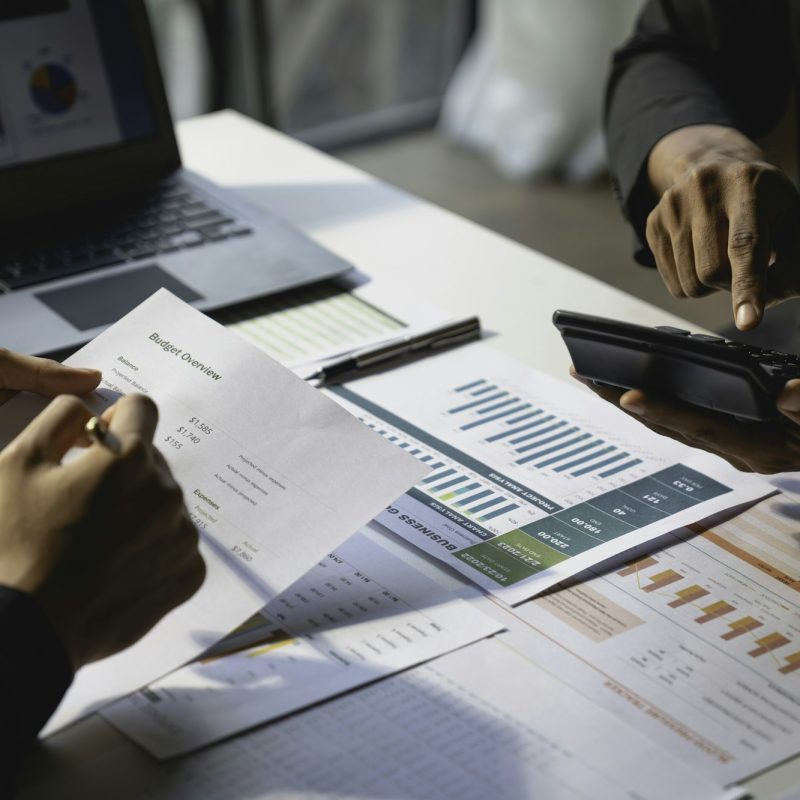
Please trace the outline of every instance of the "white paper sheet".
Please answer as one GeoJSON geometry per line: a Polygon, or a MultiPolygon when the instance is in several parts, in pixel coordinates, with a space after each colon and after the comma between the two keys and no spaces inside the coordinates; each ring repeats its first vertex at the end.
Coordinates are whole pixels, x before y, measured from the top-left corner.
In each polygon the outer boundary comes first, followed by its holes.
{"type": "Polygon", "coordinates": [[[515,607],[513,612],[528,628],[503,634],[511,644],[641,732],[710,779],[723,783],[741,780],[794,756],[800,749],[800,551],[796,505],[779,495],[695,535],[685,529],[674,534],[665,550],[641,555],[597,578],[515,607]]]}
{"type": "Polygon", "coordinates": [[[438,656],[501,630],[501,625],[443,587],[419,568],[424,556],[373,525],[356,534],[263,609],[260,624],[224,641],[202,660],[182,668],[102,711],[104,717],[153,754],[162,758],[181,754],[308,706],[319,701],[438,656]]]}
{"type": "MultiPolygon", "coordinates": [[[[46,730],[51,732],[93,709],[134,690],[193,659],[296,580],[420,476],[425,467],[374,436],[340,408],[259,351],[162,289],[67,361],[72,365],[103,369],[104,381],[94,400],[98,409],[121,393],[146,392],[159,404],[160,420],[155,439],[184,490],[187,505],[202,534],[201,547],[208,569],[205,585],[195,597],[165,617],[146,637],[125,652],[82,669],[46,730]]],[[[5,442],[43,406],[37,397],[20,395],[0,409],[0,442],[5,442]]]]}
{"type": "Polygon", "coordinates": [[[216,800],[292,798],[386,799],[491,800],[591,800],[625,798],[644,800],[731,800],[745,795],[739,788],[724,789],[702,777],[643,736],[504,645],[495,637],[247,734],[180,759],[160,763],[117,749],[91,763],[66,763],[56,779],[25,795],[30,800],[48,797],[129,800],[216,800]]]}
{"type": "Polygon", "coordinates": [[[718,458],[657,435],[592,394],[528,368],[481,342],[328,391],[346,407],[384,437],[432,467],[431,474],[377,517],[378,521],[510,604],[518,603],[578,572],[658,536],[722,510],[767,495],[775,490],[761,479],[740,473],[718,458]]]}

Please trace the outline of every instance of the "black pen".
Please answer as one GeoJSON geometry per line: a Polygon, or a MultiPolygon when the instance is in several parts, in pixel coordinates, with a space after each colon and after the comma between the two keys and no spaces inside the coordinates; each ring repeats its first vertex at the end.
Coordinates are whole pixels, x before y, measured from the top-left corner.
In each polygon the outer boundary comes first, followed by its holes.
{"type": "Polygon", "coordinates": [[[318,381],[318,385],[334,383],[353,377],[358,377],[363,372],[386,362],[458,344],[480,338],[481,328],[479,318],[473,317],[457,320],[416,335],[407,335],[355,353],[341,360],[329,364],[305,379],[311,381],[318,381]]]}

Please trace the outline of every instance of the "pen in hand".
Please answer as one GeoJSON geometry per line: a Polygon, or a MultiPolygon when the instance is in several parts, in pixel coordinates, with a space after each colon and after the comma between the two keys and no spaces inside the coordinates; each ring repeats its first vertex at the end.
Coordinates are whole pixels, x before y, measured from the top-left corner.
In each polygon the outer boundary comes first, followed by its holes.
{"type": "Polygon", "coordinates": [[[351,377],[357,377],[365,371],[389,361],[394,361],[426,351],[432,351],[480,338],[481,328],[479,318],[473,317],[457,320],[419,334],[405,336],[355,353],[343,359],[327,365],[305,379],[311,381],[316,381],[319,386],[338,382],[351,377]]]}

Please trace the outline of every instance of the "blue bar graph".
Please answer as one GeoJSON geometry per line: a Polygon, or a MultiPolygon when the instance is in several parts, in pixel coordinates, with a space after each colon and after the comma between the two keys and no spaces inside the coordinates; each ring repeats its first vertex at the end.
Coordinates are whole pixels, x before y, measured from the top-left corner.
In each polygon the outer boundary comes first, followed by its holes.
{"type": "Polygon", "coordinates": [[[442,484],[431,487],[433,491],[442,491],[462,482],[467,480],[467,476],[460,476],[442,484]]]}
{"type": "Polygon", "coordinates": [[[432,483],[438,480],[446,477],[455,473],[455,469],[449,469],[427,476],[421,483],[426,484],[432,483]]]}
{"type": "Polygon", "coordinates": [[[505,424],[516,424],[536,416],[542,413],[542,409],[538,409],[527,413],[515,418],[507,420],[505,424]]]}
{"type": "Polygon", "coordinates": [[[507,430],[495,435],[488,437],[486,441],[491,442],[499,440],[533,428],[545,423],[554,418],[551,416],[541,420],[537,420],[533,422],[507,430]]]}
{"type": "Polygon", "coordinates": [[[493,390],[495,390],[499,387],[493,384],[469,393],[473,396],[479,396],[493,390]]]}
{"type": "Polygon", "coordinates": [[[428,462],[434,457],[431,455],[424,455],[420,460],[424,462],[428,462]]]}
{"type": "Polygon", "coordinates": [[[638,464],[642,463],[642,459],[635,459],[622,465],[607,471],[600,474],[600,477],[604,478],[609,477],[613,475],[638,465],[638,464]]]}
{"type": "Polygon", "coordinates": [[[431,465],[430,465],[432,470],[436,470],[444,466],[444,462],[437,462],[431,465]]]}
{"type": "Polygon", "coordinates": [[[389,438],[388,436],[388,441],[393,442],[397,440],[399,438],[396,436],[390,436],[389,438]]]}
{"type": "Polygon", "coordinates": [[[452,409],[448,410],[447,414],[453,414],[465,411],[501,398],[506,397],[509,393],[504,390],[481,399],[470,402],[452,409]]]}
{"type": "Polygon", "coordinates": [[[468,430],[479,426],[505,417],[515,412],[520,409],[517,408],[513,409],[507,409],[501,412],[494,414],[482,419],[474,421],[465,425],[460,428],[462,430],[468,430]]]}
{"type": "Polygon", "coordinates": [[[504,498],[502,497],[496,497],[467,510],[471,514],[475,514],[498,503],[503,502],[504,498]]]}
{"type": "Polygon", "coordinates": [[[543,462],[538,463],[534,466],[538,468],[543,468],[559,462],[566,458],[570,458],[581,453],[603,444],[603,440],[596,440],[594,441],[563,453],[561,453],[543,462]]]}
{"type": "Polygon", "coordinates": [[[511,504],[485,515],[484,515],[479,518],[479,521],[486,522],[497,517],[510,513],[520,507],[516,504],[511,504]]]}
{"type": "Polygon", "coordinates": [[[467,505],[473,502],[493,494],[492,491],[487,489],[465,498],[454,503],[454,506],[458,507],[467,505]]]}
{"type": "Polygon", "coordinates": [[[405,442],[399,444],[399,447],[403,449],[407,448],[411,445],[409,443],[405,442]]]}
{"type": "MultiPolygon", "coordinates": [[[[506,399],[501,402],[478,410],[477,414],[481,415],[489,413],[508,406],[519,401],[519,397],[513,397],[506,399]]],[[[528,407],[529,404],[520,409],[528,407]]]]}
{"type": "Polygon", "coordinates": [[[556,472],[563,472],[594,460],[601,456],[605,455],[616,450],[616,446],[608,446],[600,450],[582,457],[581,458],[560,466],[555,469],[556,472]]]}
{"type": "Polygon", "coordinates": [[[411,450],[410,453],[412,455],[416,455],[420,453],[422,451],[418,448],[411,450]]]}
{"type": "Polygon", "coordinates": [[[584,475],[598,470],[629,456],[629,452],[622,452],[624,453],[619,453],[610,458],[604,460],[597,464],[594,464],[590,466],[572,473],[573,477],[580,477],[584,475]]]}
{"type": "Polygon", "coordinates": [[[480,484],[474,482],[466,486],[462,487],[454,491],[454,495],[460,495],[477,488],[479,488],[480,484]]]}
{"type": "Polygon", "coordinates": [[[478,379],[462,386],[456,388],[455,391],[458,392],[462,392],[478,386],[485,383],[485,379],[478,379]]]}
{"type": "Polygon", "coordinates": [[[584,433],[553,446],[544,450],[539,450],[516,461],[517,464],[524,464],[533,461],[550,454],[559,451],[590,438],[591,434],[584,433]]]}
{"type": "Polygon", "coordinates": [[[540,447],[544,445],[575,433],[579,430],[577,427],[567,428],[560,430],[566,422],[560,422],[556,424],[527,435],[511,440],[511,444],[515,445],[533,439],[538,439],[542,436],[558,429],[558,433],[527,445],[517,448],[517,453],[523,453],[540,447]]]}

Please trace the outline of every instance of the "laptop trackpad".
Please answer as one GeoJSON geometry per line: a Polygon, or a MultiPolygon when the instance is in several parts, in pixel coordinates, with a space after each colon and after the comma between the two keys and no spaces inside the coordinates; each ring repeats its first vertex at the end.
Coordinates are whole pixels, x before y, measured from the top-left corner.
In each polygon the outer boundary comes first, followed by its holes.
{"type": "Polygon", "coordinates": [[[79,330],[85,330],[112,324],[161,288],[165,288],[187,303],[205,298],[157,266],[151,265],[140,269],[101,278],[65,288],[36,294],[37,298],[79,330]]]}

